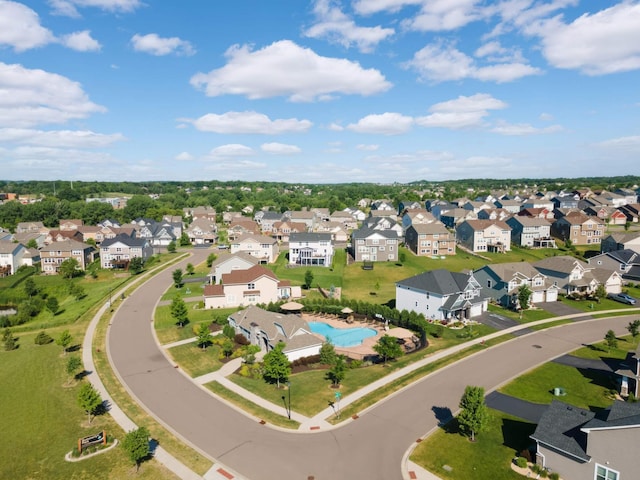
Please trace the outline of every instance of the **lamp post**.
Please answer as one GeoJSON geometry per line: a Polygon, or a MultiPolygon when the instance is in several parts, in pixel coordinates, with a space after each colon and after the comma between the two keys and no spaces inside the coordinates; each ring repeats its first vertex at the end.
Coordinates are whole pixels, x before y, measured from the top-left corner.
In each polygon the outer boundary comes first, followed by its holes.
{"type": "Polygon", "coordinates": [[[291,385],[290,381],[287,381],[286,383],[288,391],[288,403],[285,399],[285,397],[283,394],[282,397],[281,397],[285,406],[285,408],[289,421],[291,418],[291,385]]]}

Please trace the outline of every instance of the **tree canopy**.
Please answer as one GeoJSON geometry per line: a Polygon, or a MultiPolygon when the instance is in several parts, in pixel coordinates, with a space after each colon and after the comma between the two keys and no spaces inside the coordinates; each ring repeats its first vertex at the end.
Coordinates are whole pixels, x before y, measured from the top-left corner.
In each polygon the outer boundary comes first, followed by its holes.
{"type": "Polygon", "coordinates": [[[385,364],[388,359],[394,359],[400,357],[404,353],[401,346],[398,342],[397,338],[384,334],[372,348],[377,353],[382,357],[385,364]]]}
{"type": "Polygon", "coordinates": [[[275,381],[277,384],[278,389],[281,381],[286,381],[291,374],[291,366],[289,360],[283,352],[285,345],[283,342],[279,342],[274,348],[263,357],[264,377],[266,380],[271,382],[275,381]]]}
{"type": "Polygon", "coordinates": [[[459,427],[462,433],[470,436],[472,441],[475,441],[475,435],[485,429],[489,420],[489,415],[484,398],[484,388],[477,386],[467,386],[460,400],[459,405],[461,410],[457,418],[459,427]]]}

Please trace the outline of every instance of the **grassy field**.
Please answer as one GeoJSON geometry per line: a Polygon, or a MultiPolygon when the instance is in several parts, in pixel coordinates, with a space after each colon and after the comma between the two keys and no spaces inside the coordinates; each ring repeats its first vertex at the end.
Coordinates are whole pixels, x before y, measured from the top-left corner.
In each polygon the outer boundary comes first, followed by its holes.
{"type": "MultiPolygon", "coordinates": [[[[125,478],[135,474],[135,468],[128,460],[122,449],[117,447],[109,452],[77,463],[67,463],[63,456],[77,445],[78,438],[96,433],[102,430],[122,440],[123,432],[108,415],[97,416],[88,426],[86,416],[77,404],[76,397],[81,382],[75,381],[68,385],[69,379],[65,372],[65,363],[70,353],[63,358],[61,348],[54,344],[38,346],[33,343],[34,334],[18,335],[19,348],[11,352],[0,351],[0,403],[4,412],[0,427],[0,478],[13,479],[41,478],[52,479],[102,479],[125,478]]],[[[156,462],[145,462],[136,477],[141,479],[176,478],[156,462]]]]}
{"type": "Polygon", "coordinates": [[[478,435],[473,443],[466,437],[459,434],[455,420],[448,423],[419,444],[411,455],[410,459],[443,479],[469,480],[473,479],[520,480],[524,478],[510,468],[511,461],[520,451],[530,446],[531,442],[528,436],[534,432],[535,425],[490,409],[490,418],[487,430],[478,435]]]}
{"type": "Polygon", "coordinates": [[[219,359],[220,349],[217,345],[211,345],[204,349],[198,347],[194,341],[191,343],[174,347],[167,350],[169,354],[185,373],[194,378],[217,370],[223,365],[219,359]]]}
{"type": "Polygon", "coordinates": [[[328,289],[332,286],[339,287],[343,287],[343,277],[346,264],[346,252],[343,250],[336,250],[335,253],[332,266],[328,267],[314,266],[288,267],[288,251],[281,252],[276,262],[265,267],[270,268],[281,280],[289,280],[295,285],[302,285],[306,282],[304,278],[307,270],[310,270],[313,274],[312,287],[319,286],[328,289]]]}
{"type": "Polygon", "coordinates": [[[171,316],[170,305],[158,307],[155,312],[154,325],[160,344],[166,344],[196,336],[194,329],[198,327],[201,323],[210,323],[216,318],[221,317],[225,317],[237,310],[237,308],[225,309],[196,309],[197,303],[186,303],[189,310],[188,318],[190,322],[180,329],[176,324],[175,319],[171,316]]]}

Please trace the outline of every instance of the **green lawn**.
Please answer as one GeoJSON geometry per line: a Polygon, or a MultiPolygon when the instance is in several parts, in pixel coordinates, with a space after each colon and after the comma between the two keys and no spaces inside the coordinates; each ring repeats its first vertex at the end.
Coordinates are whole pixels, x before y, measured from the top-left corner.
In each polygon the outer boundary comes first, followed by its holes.
{"type": "Polygon", "coordinates": [[[522,312],[522,317],[520,317],[520,313],[493,304],[489,304],[488,309],[490,311],[522,323],[528,323],[553,317],[551,313],[541,309],[530,309],[522,312]]]}
{"type": "Polygon", "coordinates": [[[274,264],[264,265],[270,269],[277,275],[280,280],[289,280],[295,285],[303,285],[305,282],[305,274],[308,269],[313,273],[313,279],[312,286],[315,287],[319,286],[328,290],[331,286],[338,287],[342,287],[343,275],[346,264],[346,252],[343,250],[336,250],[334,257],[332,267],[310,266],[288,267],[288,251],[282,251],[274,264]]]}
{"type": "MultiPolygon", "coordinates": [[[[71,386],[64,386],[68,379],[65,372],[66,357],[61,356],[61,348],[54,344],[38,346],[33,343],[34,334],[19,335],[19,349],[10,352],[0,351],[0,402],[4,413],[0,426],[0,478],[13,479],[39,478],[54,479],[84,478],[101,479],[125,478],[134,474],[135,468],[130,464],[121,448],[117,447],[112,451],[78,463],[69,463],[64,460],[64,455],[76,446],[79,437],[91,435],[103,430],[121,440],[124,434],[108,414],[99,416],[88,426],[86,416],[77,405],[76,398],[80,383],[76,382],[71,386]]],[[[146,462],[136,479],[175,478],[156,462],[146,462]]]]}
{"type": "Polygon", "coordinates": [[[205,349],[199,348],[195,342],[178,346],[166,350],[169,354],[185,373],[194,378],[218,370],[222,365],[219,359],[220,349],[217,345],[210,345],[205,349]]]}
{"type": "Polygon", "coordinates": [[[155,310],[154,326],[160,344],[166,344],[196,336],[194,329],[198,327],[200,323],[211,323],[215,318],[224,317],[238,310],[237,308],[227,309],[197,309],[197,303],[187,303],[189,323],[180,329],[176,324],[175,319],[171,316],[170,305],[160,306],[155,310]]]}
{"type": "Polygon", "coordinates": [[[615,380],[612,376],[600,371],[588,370],[582,371],[573,367],[550,362],[539,367],[519,377],[514,381],[499,389],[502,393],[533,402],[543,404],[549,404],[555,398],[584,409],[609,407],[613,400],[609,394],[609,390],[615,387],[615,380]],[[555,397],[552,392],[557,386],[565,389],[566,395],[561,397],[555,397]]]}
{"type": "Polygon", "coordinates": [[[581,348],[571,353],[571,355],[582,358],[595,359],[600,359],[604,360],[611,359],[622,360],[626,359],[628,352],[637,350],[637,342],[634,342],[631,336],[625,336],[627,337],[618,338],[618,347],[609,349],[604,341],[581,348]]]}
{"type": "Polygon", "coordinates": [[[490,409],[490,418],[487,430],[476,436],[476,442],[472,442],[467,438],[458,433],[455,419],[435,432],[417,446],[409,459],[444,479],[469,480],[476,479],[507,480],[522,480],[524,477],[511,470],[510,463],[519,452],[531,445],[529,437],[535,430],[535,425],[490,409]],[[450,470],[443,467],[450,466],[450,470]]]}

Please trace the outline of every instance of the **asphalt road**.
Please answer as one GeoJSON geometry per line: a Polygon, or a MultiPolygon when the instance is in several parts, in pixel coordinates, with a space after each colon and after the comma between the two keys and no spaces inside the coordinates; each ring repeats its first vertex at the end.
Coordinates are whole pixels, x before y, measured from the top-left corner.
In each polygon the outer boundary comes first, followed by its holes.
{"type": "MultiPolygon", "coordinates": [[[[608,328],[622,335],[631,317],[616,317],[605,320],[583,322],[526,335],[482,352],[432,374],[361,414],[359,419],[333,430],[311,433],[287,432],[264,426],[220,402],[184,376],[166,358],[154,340],[151,320],[156,302],[171,283],[171,271],[190,262],[194,264],[204,260],[209,251],[194,251],[194,256],[154,277],[123,302],[114,317],[108,333],[108,352],[113,366],[127,389],[152,415],[185,441],[210,457],[219,461],[251,480],[308,479],[311,475],[316,480],[354,479],[385,480],[402,479],[401,464],[403,455],[415,441],[438,425],[437,413],[444,411],[456,412],[459,399],[466,385],[479,385],[489,391],[508,380],[535,366],[593,341],[602,339],[608,328]]],[[[291,401],[295,411],[295,395],[291,401]]]]}

